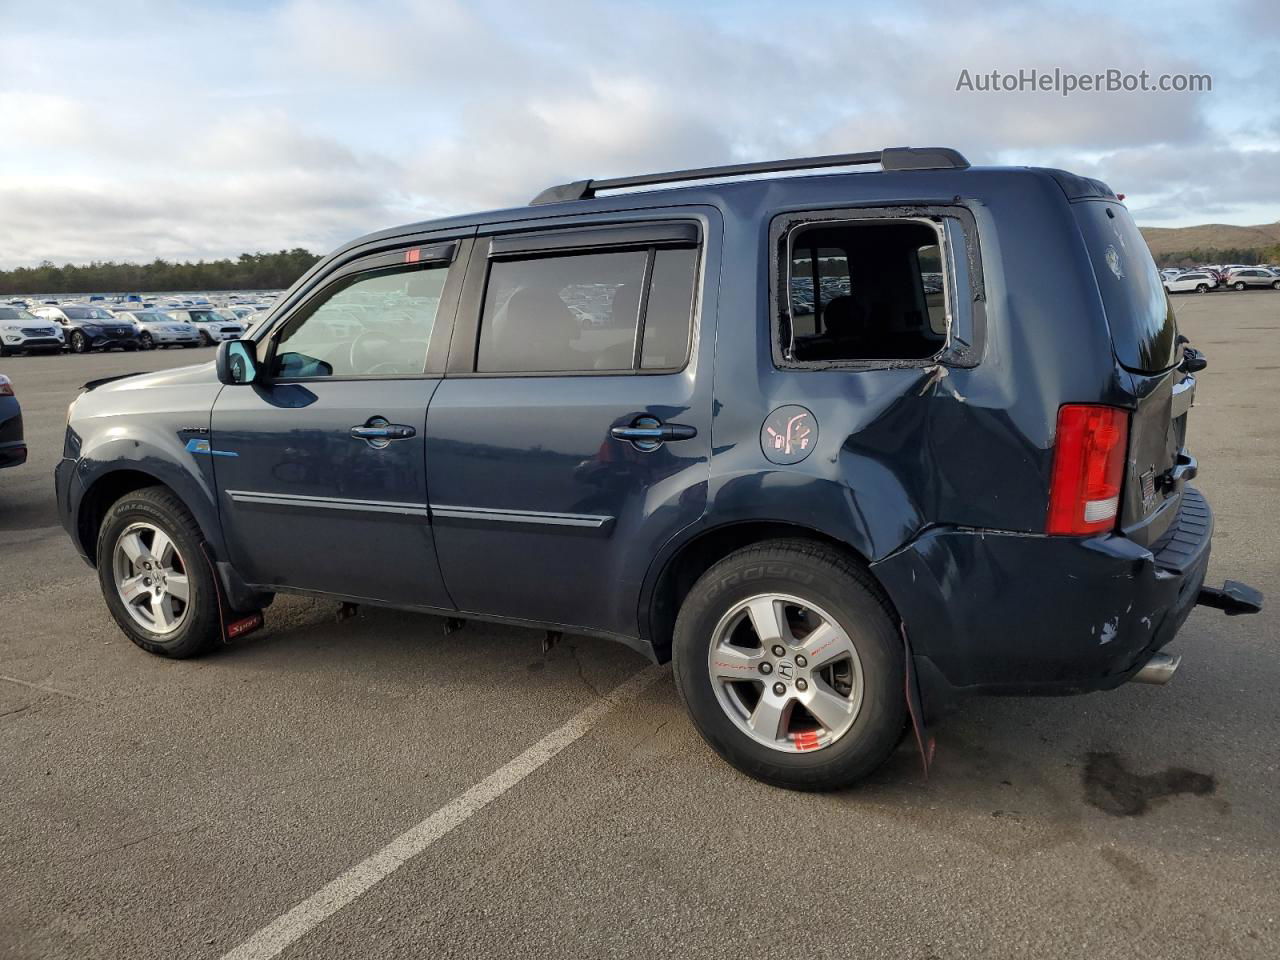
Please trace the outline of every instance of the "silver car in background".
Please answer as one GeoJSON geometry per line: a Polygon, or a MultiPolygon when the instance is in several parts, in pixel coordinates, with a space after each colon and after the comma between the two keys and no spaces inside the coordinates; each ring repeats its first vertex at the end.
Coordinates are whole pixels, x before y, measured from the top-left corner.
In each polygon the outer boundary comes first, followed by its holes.
{"type": "Polygon", "coordinates": [[[1280,290],[1280,278],[1266,268],[1260,267],[1247,267],[1233,270],[1229,272],[1225,281],[1225,285],[1237,291],[1242,291],[1251,287],[1269,287],[1280,290]]]}
{"type": "Polygon", "coordinates": [[[201,344],[200,333],[194,325],[177,319],[166,312],[152,309],[115,311],[118,318],[130,320],[137,330],[141,348],[147,351],[156,347],[195,347],[201,344]]]}

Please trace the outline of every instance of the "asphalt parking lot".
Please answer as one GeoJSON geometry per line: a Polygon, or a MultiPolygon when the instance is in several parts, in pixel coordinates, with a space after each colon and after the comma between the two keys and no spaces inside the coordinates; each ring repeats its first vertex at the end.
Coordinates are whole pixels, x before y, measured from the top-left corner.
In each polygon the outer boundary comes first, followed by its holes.
{"type": "Polygon", "coordinates": [[[2,361],[24,407],[31,461],[0,476],[0,957],[174,957],[272,956],[270,931],[285,931],[283,957],[881,957],[944,960],[965,957],[1280,957],[1280,560],[1280,413],[1280,294],[1220,293],[1176,298],[1182,328],[1208,356],[1188,437],[1218,521],[1210,579],[1239,578],[1265,591],[1271,605],[1261,616],[1233,618],[1199,607],[1171,648],[1185,660],[1169,687],[1131,686],[1078,699],[977,699],[936,727],[938,758],[928,781],[907,744],[867,785],[836,795],[789,794],[743,778],[713,755],[689,725],[666,670],[631,680],[648,666],[638,655],[603,641],[569,636],[544,655],[540,633],[475,624],[446,637],[439,619],[369,609],[339,624],[333,604],[283,597],[268,611],[267,629],[204,659],[174,663],[144,654],[120,635],[55,516],[51,482],[67,405],[86,379],[211,359],[212,351],[18,358],[2,361]],[[600,699],[625,683],[625,697],[600,699]]]}

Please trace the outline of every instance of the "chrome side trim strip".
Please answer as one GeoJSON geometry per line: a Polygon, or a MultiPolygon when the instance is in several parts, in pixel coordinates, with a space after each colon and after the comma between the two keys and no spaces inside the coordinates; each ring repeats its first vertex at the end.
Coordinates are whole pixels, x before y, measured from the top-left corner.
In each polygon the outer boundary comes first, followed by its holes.
{"type": "Polygon", "coordinates": [[[522,525],[568,527],[586,530],[602,530],[612,524],[614,518],[610,516],[510,510],[430,504],[430,508],[433,519],[522,525]]]}
{"type": "Polygon", "coordinates": [[[389,501],[360,500],[329,497],[263,493],[250,491],[226,490],[227,494],[233,502],[250,504],[291,507],[305,509],[337,510],[368,513],[393,514],[430,518],[430,513],[426,504],[389,501]]]}

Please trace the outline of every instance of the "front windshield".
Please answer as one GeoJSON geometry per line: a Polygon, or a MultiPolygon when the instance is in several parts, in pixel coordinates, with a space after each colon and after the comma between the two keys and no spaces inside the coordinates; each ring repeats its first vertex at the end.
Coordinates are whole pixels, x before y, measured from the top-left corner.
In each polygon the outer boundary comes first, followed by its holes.
{"type": "Polygon", "coordinates": [[[26,322],[37,321],[36,317],[24,309],[8,307],[0,307],[0,320],[17,320],[26,322]]]}
{"type": "Polygon", "coordinates": [[[69,319],[78,320],[110,320],[114,319],[110,313],[103,309],[90,307],[77,307],[69,306],[63,308],[63,311],[69,319]]]}
{"type": "Polygon", "coordinates": [[[134,319],[144,324],[163,323],[169,323],[174,322],[174,318],[166,314],[158,312],[139,312],[132,315],[134,319]]]}

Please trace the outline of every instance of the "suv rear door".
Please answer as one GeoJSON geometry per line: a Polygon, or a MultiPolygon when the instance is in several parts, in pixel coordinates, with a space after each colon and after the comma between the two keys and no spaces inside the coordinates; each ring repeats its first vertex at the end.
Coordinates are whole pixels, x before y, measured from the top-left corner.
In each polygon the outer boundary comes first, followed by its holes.
{"type": "Polygon", "coordinates": [[[257,342],[262,378],[252,385],[223,387],[214,405],[209,443],[191,451],[212,455],[224,534],[236,570],[251,583],[415,606],[452,608],[439,574],[428,511],[424,455],[427,405],[439,384],[470,240],[437,235],[414,245],[360,258],[325,277],[257,342]]]}
{"type": "Polygon", "coordinates": [[[704,514],[712,413],[711,378],[720,221],[715,209],[687,207],[632,215],[630,220],[500,224],[480,229],[467,276],[445,379],[433,397],[428,416],[427,470],[437,548],[449,593],[462,612],[577,627],[624,636],[635,636],[637,595],[648,564],[662,544],[704,514]]]}

